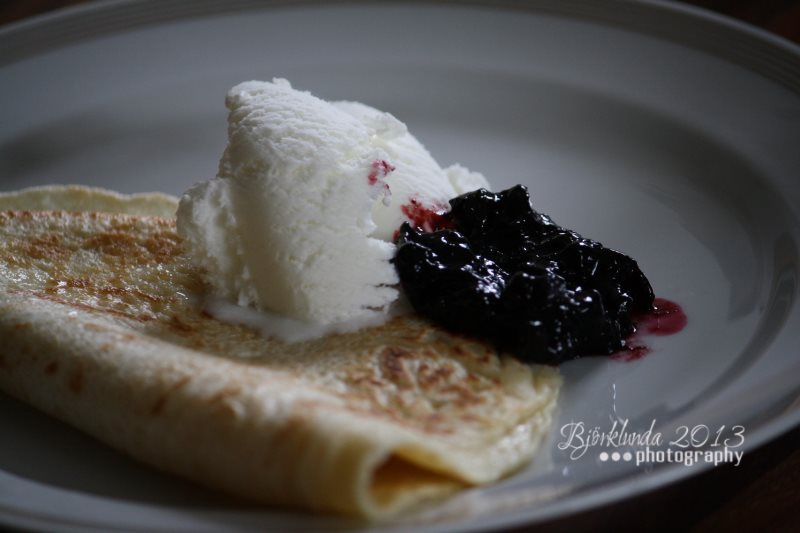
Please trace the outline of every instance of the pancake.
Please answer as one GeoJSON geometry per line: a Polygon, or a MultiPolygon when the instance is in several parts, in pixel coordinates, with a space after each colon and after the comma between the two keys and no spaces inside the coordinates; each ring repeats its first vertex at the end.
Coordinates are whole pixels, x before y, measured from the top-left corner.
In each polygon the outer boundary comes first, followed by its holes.
{"type": "Polygon", "coordinates": [[[59,210],[78,212],[105,212],[149,216],[173,217],[177,211],[178,199],[172,196],[161,193],[145,193],[126,195],[105,189],[75,185],[60,186],[55,185],[26,188],[18,191],[0,193],[0,211],[22,209],[30,211],[59,210]]]}
{"type": "MultiPolygon", "coordinates": [[[[472,485],[493,482],[530,462],[549,427],[561,381],[556,369],[527,365],[497,353],[489,344],[448,333],[413,315],[397,317],[381,326],[291,344],[261,336],[249,328],[217,321],[201,309],[202,273],[184,256],[173,218],[136,214],[138,207],[118,198],[128,214],[55,210],[32,211],[24,196],[5,196],[0,228],[0,389],[150,465],[256,502],[373,518],[387,517],[424,500],[438,498],[472,485]]],[[[105,191],[54,189],[36,207],[66,205],[76,193],[83,198],[80,208],[105,205],[105,191]]]]}

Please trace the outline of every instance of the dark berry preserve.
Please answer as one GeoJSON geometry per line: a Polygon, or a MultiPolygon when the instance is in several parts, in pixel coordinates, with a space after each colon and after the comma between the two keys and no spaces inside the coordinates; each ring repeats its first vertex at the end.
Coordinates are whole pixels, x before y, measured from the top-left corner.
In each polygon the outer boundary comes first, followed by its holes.
{"type": "Polygon", "coordinates": [[[490,339],[502,350],[510,352],[524,361],[555,364],[584,355],[612,354],[625,348],[625,339],[635,331],[633,317],[652,311],[654,295],[650,284],[633,259],[555,224],[549,217],[533,210],[526,187],[519,185],[499,193],[492,193],[483,189],[450,200],[450,211],[437,218],[435,227],[414,227],[406,222],[398,232],[395,265],[404,291],[416,311],[449,329],[490,339]]]}

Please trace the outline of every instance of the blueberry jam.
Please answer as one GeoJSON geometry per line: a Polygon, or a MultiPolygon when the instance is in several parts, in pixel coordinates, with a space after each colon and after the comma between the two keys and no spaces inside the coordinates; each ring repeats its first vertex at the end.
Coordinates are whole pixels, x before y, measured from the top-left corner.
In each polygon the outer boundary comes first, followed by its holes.
{"type": "Polygon", "coordinates": [[[450,199],[451,210],[422,227],[406,223],[401,226],[396,239],[398,247],[394,261],[403,289],[416,311],[449,329],[489,339],[500,349],[509,352],[524,361],[555,364],[586,355],[614,354],[626,348],[625,339],[635,331],[634,316],[653,313],[654,294],[650,284],[633,259],[555,224],[549,217],[533,210],[526,187],[519,185],[499,193],[492,193],[483,189],[450,199]]]}

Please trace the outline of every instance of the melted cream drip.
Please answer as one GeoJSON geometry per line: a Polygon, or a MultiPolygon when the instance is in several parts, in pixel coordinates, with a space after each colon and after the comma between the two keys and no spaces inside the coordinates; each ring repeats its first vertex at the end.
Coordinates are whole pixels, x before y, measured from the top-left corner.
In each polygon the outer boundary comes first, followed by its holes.
{"type": "Polygon", "coordinates": [[[410,313],[411,309],[405,298],[401,298],[392,304],[388,312],[375,314],[365,318],[359,318],[346,321],[328,324],[321,324],[290,318],[278,313],[258,310],[252,307],[244,307],[218,297],[208,297],[203,302],[203,307],[211,316],[220,321],[232,324],[244,326],[258,331],[261,336],[268,338],[276,338],[288,343],[300,342],[323,337],[330,334],[349,333],[365,328],[378,326],[397,316],[410,313]]]}

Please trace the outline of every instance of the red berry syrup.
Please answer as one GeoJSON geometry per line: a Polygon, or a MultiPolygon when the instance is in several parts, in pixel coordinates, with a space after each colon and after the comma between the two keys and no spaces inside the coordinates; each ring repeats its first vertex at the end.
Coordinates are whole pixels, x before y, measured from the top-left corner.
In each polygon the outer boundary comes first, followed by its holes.
{"type": "Polygon", "coordinates": [[[633,318],[636,325],[636,332],[626,340],[626,347],[611,356],[612,359],[622,361],[637,361],[652,351],[639,337],[643,334],[662,336],[671,335],[682,331],[688,323],[687,317],[680,305],[667,299],[655,298],[651,311],[633,318]]]}

